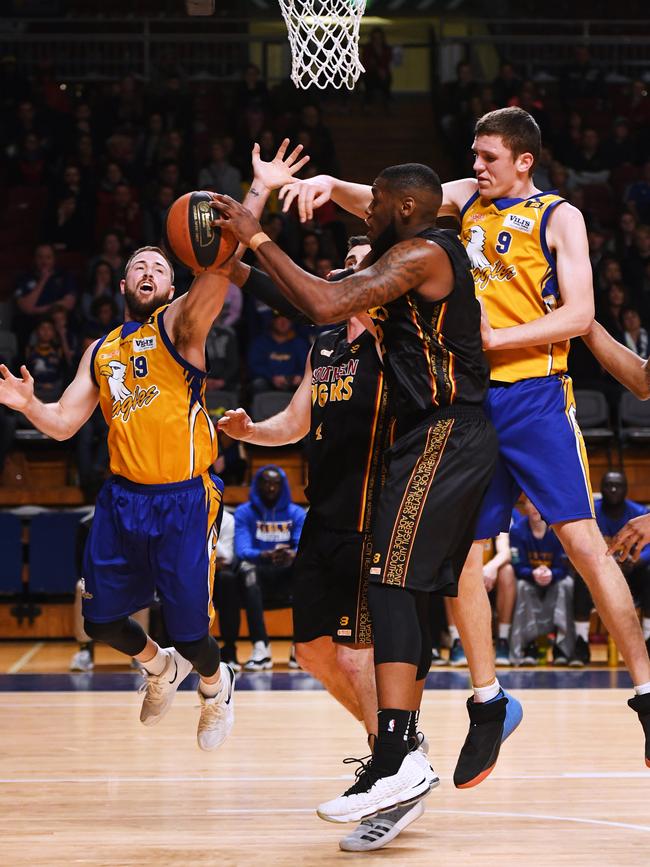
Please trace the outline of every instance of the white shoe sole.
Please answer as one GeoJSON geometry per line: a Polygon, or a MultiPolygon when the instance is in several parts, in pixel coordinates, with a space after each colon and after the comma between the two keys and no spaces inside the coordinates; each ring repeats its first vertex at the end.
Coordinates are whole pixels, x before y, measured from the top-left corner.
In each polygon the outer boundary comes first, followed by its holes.
{"type": "Polygon", "coordinates": [[[251,665],[247,664],[244,665],[243,670],[249,672],[256,672],[270,670],[273,668],[273,661],[263,663],[251,665]]]}
{"type": "Polygon", "coordinates": [[[388,797],[372,808],[365,807],[353,809],[345,813],[333,815],[323,812],[319,806],[316,811],[318,816],[325,821],[337,824],[363,820],[372,818],[382,812],[389,811],[399,806],[405,806],[423,799],[431,790],[428,780],[423,778],[419,783],[403,793],[397,800],[394,796],[388,797]]]}
{"type": "MultiPolygon", "coordinates": [[[[424,811],[424,805],[421,798],[414,805],[401,819],[396,822],[390,830],[382,834],[382,836],[374,840],[369,841],[357,838],[343,838],[339,843],[340,849],[344,851],[372,851],[382,848],[387,845],[393,840],[407,827],[423,815],[424,811]]],[[[381,825],[381,817],[377,817],[377,823],[381,825]]],[[[372,827],[366,833],[372,834],[372,827]]]]}

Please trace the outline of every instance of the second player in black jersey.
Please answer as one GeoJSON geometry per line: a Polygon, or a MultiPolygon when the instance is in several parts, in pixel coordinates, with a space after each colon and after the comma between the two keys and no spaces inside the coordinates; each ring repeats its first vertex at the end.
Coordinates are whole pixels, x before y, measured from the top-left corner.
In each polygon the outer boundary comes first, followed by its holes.
{"type": "MultiPolygon", "coordinates": [[[[278,446],[307,438],[308,484],[306,491],[310,506],[301,537],[294,569],[293,612],[296,656],[302,667],[323,682],[327,689],[358,718],[364,720],[369,734],[376,734],[377,710],[372,654],[372,631],[367,600],[367,587],[372,551],[371,527],[383,476],[383,458],[390,426],[383,369],[375,340],[359,320],[353,319],[318,336],[308,358],[304,378],[286,410],[262,422],[253,423],[243,410],[229,411],[219,425],[231,436],[257,445],[278,446]]],[[[360,260],[370,249],[365,237],[353,238],[346,265],[360,260]]],[[[258,272],[254,277],[257,290],[263,288],[265,298],[275,306],[274,287],[258,272]]],[[[248,280],[246,273],[233,276],[242,283],[248,280]]]]}

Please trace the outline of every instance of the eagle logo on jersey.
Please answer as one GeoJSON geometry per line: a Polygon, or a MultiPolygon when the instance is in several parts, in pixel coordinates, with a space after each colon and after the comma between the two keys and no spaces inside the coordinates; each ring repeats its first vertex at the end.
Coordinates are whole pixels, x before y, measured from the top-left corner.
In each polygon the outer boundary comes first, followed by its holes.
{"type": "Polygon", "coordinates": [[[134,393],[127,387],[124,381],[127,369],[127,365],[119,361],[114,360],[99,368],[100,375],[106,376],[112,400],[112,418],[122,417],[122,421],[127,422],[132,412],[144,406],[148,406],[160,393],[156,385],[152,385],[145,389],[136,384],[134,393]]]}
{"type": "Polygon", "coordinates": [[[127,367],[124,363],[114,360],[101,367],[99,372],[107,378],[110,392],[113,402],[119,401],[131,396],[131,392],[124,383],[127,367]]]}
{"type": "Polygon", "coordinates": [[[466,251],[469,258],[476,289],[480,291],[485,291],[491,281],[511,281],[517,274],[516,268],[513,264],[508,265],[499,259],[491,263],[485,254],[486,233],[484,229],[477,225],[472,225],[469,230],[463,235],[463,239],[466,243],[466,251]]]}
{"type": "Polygon", "coordinates": [[[466,250],[472,268],[490,268],[491,264],[484,254],[486,235],[484,230],[481,226],[473,225],[469,231],[469,239],[466,250]]]}

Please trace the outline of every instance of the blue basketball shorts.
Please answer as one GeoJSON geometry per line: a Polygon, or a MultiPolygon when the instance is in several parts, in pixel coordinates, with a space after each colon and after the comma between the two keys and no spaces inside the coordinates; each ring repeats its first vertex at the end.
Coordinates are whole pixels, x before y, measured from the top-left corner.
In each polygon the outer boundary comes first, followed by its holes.
{"type": "Polygon", "coordinates": [[[93,622],[102,623],[122,618],[150,605],[156,591],[161,603],[166,627],[172,641],[196,641],[207,635],[215,614],[212,600],[216,555],[216,545],[222,513],[223,482],[215,475],[207,472],[190,480],[178,483],[155,485],[140,485],[115,476],[106,481],[97,498],[94,518],[84,552],[82,608],[84,617],[93,622]]]}
{"type": "Polygon", "coordinates": [[[491,385],[484,408],[497,432],[499,449],[496,469],[483,501],[475,533],[475,539],[490,538],[509,529],[512,509],[522,491],[533,503],[548,524],[594,517],[593,502],[586,449],[576,417],[575,402],[571,380],[566,374],[522,380],[512,385],[491,385]]]}

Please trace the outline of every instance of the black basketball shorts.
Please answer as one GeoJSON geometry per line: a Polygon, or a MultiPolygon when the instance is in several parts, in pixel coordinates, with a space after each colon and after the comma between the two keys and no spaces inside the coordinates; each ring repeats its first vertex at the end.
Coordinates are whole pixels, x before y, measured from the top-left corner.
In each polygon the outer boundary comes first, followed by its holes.
{"type": "Polygon", "coordinates": [[[330,528],[324,525],[312,508],[308,513],[302,531],[294,567],[293,611],[294,639],[296,643],[311,641],[327,635],[338,643],[371,645],[372,631],[367,601],[367,581],[371,552],[371,539],[367,534],[330,528]]]}
{"type": "Polygon", "coordinates": [[[497,438],[493,427],[479,407],[459,406],[437,412],[420,425],[397,439],[387,452],[387,477],[379,499],[374,530],[369,581],[416,590],[430,591],[449,596],[457,596],[457,583],[472,542],[479,507],[494,470],[497,454],[497,438]]]}

